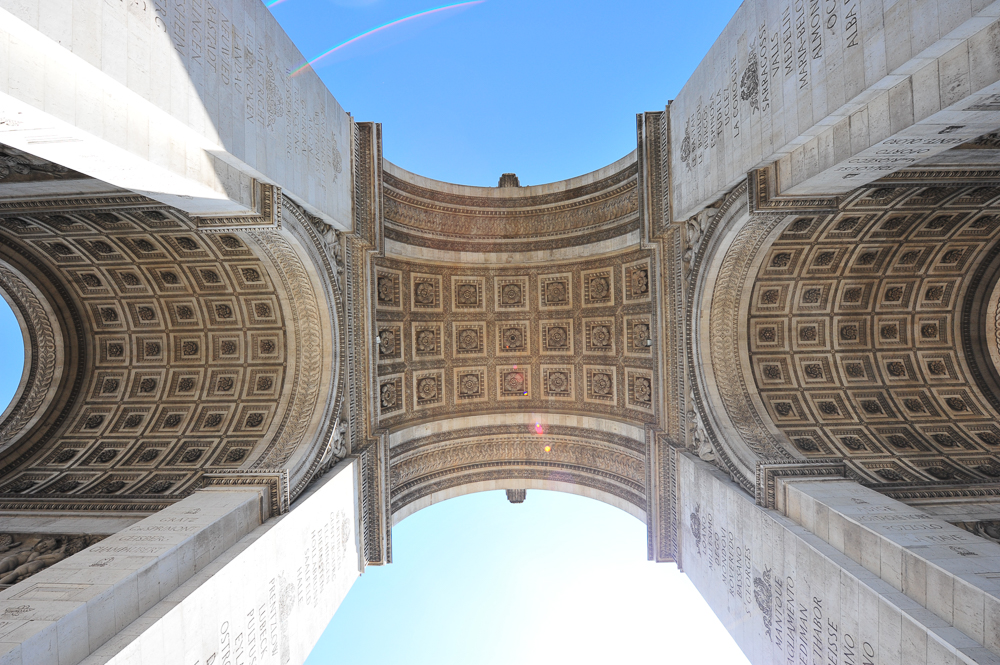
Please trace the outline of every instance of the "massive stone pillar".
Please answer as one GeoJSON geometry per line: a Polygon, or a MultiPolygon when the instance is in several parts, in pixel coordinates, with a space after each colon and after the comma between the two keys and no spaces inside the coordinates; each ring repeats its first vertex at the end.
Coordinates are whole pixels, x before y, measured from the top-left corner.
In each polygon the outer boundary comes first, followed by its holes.
{"type": "Polygon", "coordinates": [[[354,460],[342,463],[300,498],[293,511],[267,522],[267,491],[205,489],[53,565],[0,593],[0,661],[6,665],[28,665],[34,663],[115,663],[252,662],[282,664],[303,662],[361,570],[357,508],[357,469],[354,460]]]}
{"type": "Polygon", "coordinates": [[[670,107],[672,212],[685,220],[726,193],[754,168],[771,169],[770,196],[823,197],[844,194],[864,184],[919,163],[1000,127],[1000,60],[997,56],[1000,9],[984,0],[935,0],[917,3],[802,0],[759,0],[743,3],[670,107]]]}
{"type": "Polygon", "coordinates": [[[679,564],[726,626],[752,663],[902,664],[1000,663],[1000,591],[994,573],[1000,563],[1000,546],[852,481],[789,476],[773,478],[780,511],[759,506],[719,471],[686,453],[678,453],[679,564]]]}
{"type": "Polygon", "coordinates": [[[351,228],[351,162],[352,121],[311,69],[292,75],[305,60],[262,3],[256,0],[206,0],[202,2],[86,2],[57,7],[45,1],[0,1],[0,142],[186,212],[206,226],[279,226],[281,216],[279,189],[311,213],[343,230],[351,228]]]}

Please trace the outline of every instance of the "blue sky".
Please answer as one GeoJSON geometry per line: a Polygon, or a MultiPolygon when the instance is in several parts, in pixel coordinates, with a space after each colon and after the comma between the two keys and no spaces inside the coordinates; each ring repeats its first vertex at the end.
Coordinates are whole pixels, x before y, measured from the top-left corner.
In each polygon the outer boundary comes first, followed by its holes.
{"type": "MultiPolygon", "coordinates": [[[[357,42],[315,68],[341,105],[359,120],[383,122],[385,157],[399,166],[431,178],[470,185],[495,186],[501,172],[517,172],[522,184],[537,184],[573,177],[607,165],[635,149],[635,113],[661,110],[682,86],[739,5],[735,0],[573,0],[488,0],[481,4],[415,21],[357,42]]],[[[359,34],[399,18],[449,3],[444,0],[285,0],[271,10],[307,59],[359,34]]]]}
{"type": "Polygon", "coordinates": [[[18,323],[7,301],[0,297],[0,348],[4,349],[0,357],[0,414],[6,409],[13,397],[21,378],[24,361],[24,344],[18,323]]]}
{"type": "MultiPolygon", "coordinates": [[[[523,185],[566,179],[608,165],[635,149],[635,113],[660,110],[674,97],[736,9],[736,0],[628,0],[604,1],[489,0],[465,9],[439,13],[358,41],[320,64],[316,70],[342,105],[358,119],[382,122],[385,158],[431,179],[494,187],[501,172],[517,172],[523,185]]],[[[645,525],[616,508],[575,496],[530,490],[524,505],[510,505],[501,491],[465,496],[430,507],[406,519],[393,530],[394,565],[371,569],[359,579],[308,661],[308,665],[454,665],[664,662],[744,665],[747,661],[676,566],[646,562],[645,525]]],[[[446,4],[441,0],[285,0],[271,10],[305,55],[310,58],[352,37],[399,18],[446,4]]],[[[0,300],[0,411],[11,400],[22,370],[20,333],[6,303],[0,300]]]]}
{"type": "MultiPolygon", "coordinates": [[[[740,3],[733,1],[616,0],[592,1],[488,0],[480,4],[418,19],[358,41],[317,64],[316,71],[343,106],[359,120],[383,123],[384,156],[401,167],[436,180],[493,187],[502,172],[517,172],[522,184],[538,184],[573,177],[610,164],[636,148],[635,113],[661,110],[682,86],[740,3]]],[[[455,498],[411,515],[393,530],[394,564],[370,569],[359,579],[308,661],[308,665],[454,665],[661,662],[747,664],[746,659],[677,567],[646,562],[645,525],[618,509],[576,496],[530,490],[525,505],[510,505],[501,491],[455,498]]],[[[431,0],[285,0],[271,10],[308,59],[373,28],[447,3],[431,0]]]]}
{"type": "Polygon", "coordinates": [[[354,586],[305,665],[604,665],[656,663],[749,665],[743,655],[684,575],[674,565],[646,562],[646,525],[617,508],[575,495],[529,490],[524,504],[509,504],[503,491],[485,492],[452,499],[415,513],[393,528],[393,565],[369,568],[354,586]]]}

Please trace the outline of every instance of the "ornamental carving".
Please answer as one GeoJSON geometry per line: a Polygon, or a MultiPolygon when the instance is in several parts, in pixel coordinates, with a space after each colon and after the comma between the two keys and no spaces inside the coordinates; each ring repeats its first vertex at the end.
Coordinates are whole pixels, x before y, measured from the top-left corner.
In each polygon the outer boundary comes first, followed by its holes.
{"type": "Polygon", "coordinates": [[[409,438],[403,443],[394,447],[389,474],[392,512],[397,512],[411,502],[439,491],[470,483],[507,480],[545,480],[586,486],[626,501],[642,510],[646,509],[644,443],[602,431],[550,425],[541,437],[532,425],[497,425],[488,427],[454,429],[427,436],[409,438]]]}
{"type": "Polygon", "coordinates": [[[994,398],[964,367],[980,373],[983,359],[962,348],[974,326],[996,330],[995,306],[984,319],[963,318],[961,293],[974,293],[976,274],[967,265],[987,266],[997,239],[996,210],[972,199],[979,186],[952,185],[939,197],[936,186],[865,187],[844,198],[837,209],[806,215],[752,215],[723,257],[713,295],[710,341],[715,382],[729,418],[756,455],[762,458],[782,454],[805,458],[844,458],[857,477],[873,484],[990,482],[994,462],[999,461],[994,398]],[[747,349],[750,377],[740,370],[740,347],[747,349]],[[769,422],[781,432],[787,444],[766,433],[769,422]],[[743,340],[734,337],[741,327],[739,308],[745,317],[743,340]],[[745,272],[756,260],[759,266],[753,276],[745,272]],[[767,234],[776,238],[769,246],[761,242],[767,234]]]}
{"type": "Polygon", "coordinates": [[[18,534],[0,533],[0,590],[5,589],[102,540],[106,536],[94,535],[30,534],[18,534]]]}
{"type": "Polygon", "coordinates": [[[23,321],[28,328],[29,353],[25,360],[28,365],[28,379],[14,408],[0,424],[0,451],[13,440],[37,414],[48,396],[57,372],[57,362],[59,354],[52,322],[44,306],[29,286],[13,272],[0,265],[0,287],[21,311],[23,321]]]}
{"type": "Polygon", "coordinates": [[[423,420],[456,415],[523,410],[573,409],[641,422],[655,421],[657,384],[655,358],[652,352],[653,300],[644,293],[637,299],[625,301],[625,276],[644,269],[647,290],[652,283],[648,276],[651,268],[648,252],[635,250],[586,261],[506,267],[455,266],[394,258],[375,259],[374,274],[384,276],[390,285],[425,283],[444,291],[427,304],[440,305],[440,310],[411,306],[404,292],[399,310],[383,306],[375,295],[376,328],[379,332],[378,367],[380,385],[390,385],[398,399],[379,407],[379,423],[392,431],[405,426],[412,414],[423,420]],[[440,370],[441,387],[435,399],[420,399],[415,377],[440,370]],[[585,277],[606,280],[609,291],[600,293],[601,301],[581,297],[585,277]],[[384,332],[407,330],[404,349],[387,350],[384,332]],[[604,367],[594,382],[587,366],[604,367]],[[467,298],[459,297],[464,286],[467,298]]]}
{"type": "Polygon", "coordinates": [[[544,194],[528,195],[522,187],[512,191],[516,196],[489,196],[485,188],[460,188],[447,192],[428,189],[410,181],[410,174],[394,166],[388,169],[384,178],[384,209],[386,238],[403,244],[452,251],[510,252],[544,250],[577,246],[623,236],[638,228],[637,164],[633,163],[606,178],[584,186],[544,194]]]}
{"type": "MultiPolygon", "coordinates": [[[[332,323],[324,325],[312,274],[284,234],[269,230],[203,234],[185,214],[140,197],[125,204],[109,201],[115,207],[104,210],[88,201],[45,201],[28,212],[16,211],[18,223],[10,223],[10,210],[0,220],[0,242],[27,262],[41,279],[46,270],[65,302],[79,302],[81,322],[74,333],[94,349],[78,376],[79,385],[63,407],[66,415],[17,459],[3,459],[0,491],[53,507],[80,500],[72,498],[100,495],[113,501],[108,506],[146,510],[158,505],[135,497],[179,497],[197,488],[204,471],[259,466],[282,468],[300,446],[309,444],[314,412],[324,391],[325,339],[332,323]],[[295,348],[286,347],[287,331],[295,334],[295,348]]],[[[11,442],[44,404],[45,382],[52,382],[55,344],[43,306],[13,281],[13,272],[0,268],[2,288],[24,302],[34,327],[29,379],[20,404],[0,427],[0,437],[11,442]]]]}

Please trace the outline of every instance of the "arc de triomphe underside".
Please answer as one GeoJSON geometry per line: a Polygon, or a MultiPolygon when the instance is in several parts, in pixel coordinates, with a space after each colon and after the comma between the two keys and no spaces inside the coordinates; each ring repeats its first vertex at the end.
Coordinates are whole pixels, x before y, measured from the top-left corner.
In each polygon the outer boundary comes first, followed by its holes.
{"type": "Polygon", "coordinates": [[[746,0],[676,98],[662,110],[637,115],[635,150],[611,166],[562,182],[524,187],[508,173],[492,188],[431,181],[383,160],[381,125],[349,117],[312,71],[290,77],[303,58],[259,0],[76,1],[68,13],[47,12],[45,0],[0,0],[0,288],[24,333],[25,368],[16,396],[0,418],[0,664],[302,662],[364,567],[391,563],[392,525],[434,502],[482,490],[560,490],[610,503],[647,524],[649,559],[680,566],[753,662],[826,665],[1000,662],[1000,1],[746,0]]]}

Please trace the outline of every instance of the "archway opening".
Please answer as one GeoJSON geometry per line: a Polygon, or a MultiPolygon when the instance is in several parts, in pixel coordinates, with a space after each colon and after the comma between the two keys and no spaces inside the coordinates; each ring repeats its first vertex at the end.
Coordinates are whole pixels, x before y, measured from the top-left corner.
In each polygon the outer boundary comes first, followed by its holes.
{"type": "Polygon", "coordinates": [[[413,513],[393,527],[393,564],[385,567],[369,567],[353,587],[307,661],[307,665],[460,664],[518,664],[663,662],[665,653],[678,662],[749,663],[687,577],[673,565],[646,561],[646,525],[614,505],[563,492],[528,489],[524,503],[512,504],[504,491],[482,491],[441,501],[413,513]]]}
{"type": "Polygon", "coordinates": [[[18,391],[23,379],[25,354],[24,337],[20,323],[11,305],[5,297],[0,297],[0,413],[5,415],[18,391]]]}

